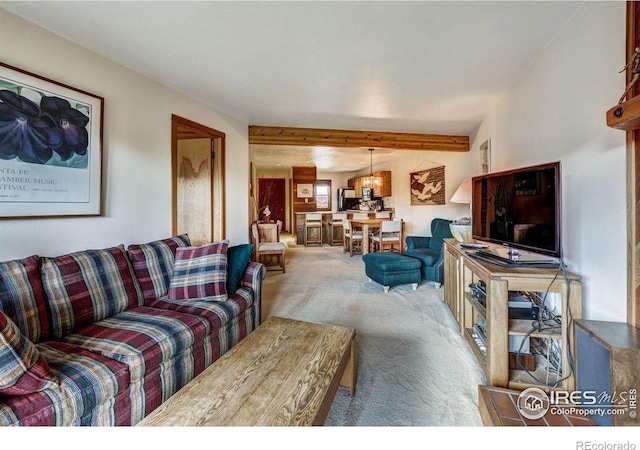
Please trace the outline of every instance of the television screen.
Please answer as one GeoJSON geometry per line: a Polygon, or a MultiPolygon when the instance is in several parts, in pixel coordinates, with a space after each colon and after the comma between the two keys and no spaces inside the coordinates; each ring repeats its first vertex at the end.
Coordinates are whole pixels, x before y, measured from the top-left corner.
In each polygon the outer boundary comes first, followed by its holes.
{"type": "Polygon", "coordinates": [[[472,182],[472,222],[473,238],[511,246],[557,257],[562,257],[561,240],[561,211],[560,162],[473,177],[472,182]]]}

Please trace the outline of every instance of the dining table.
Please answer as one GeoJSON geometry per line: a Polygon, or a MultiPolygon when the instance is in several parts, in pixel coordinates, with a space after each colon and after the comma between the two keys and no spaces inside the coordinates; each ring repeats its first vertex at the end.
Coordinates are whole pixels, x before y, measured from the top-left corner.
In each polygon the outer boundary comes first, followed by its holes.
{"type": "Polygon", "coordinates": [[[380,228],[382,222],[390,219],[374,218],[370,218],[368,219],[351,219],[352,227],[357,228],[361,228],[363,237],[362,242],[362,255],[369,253],[369,232],[380,228]]]}

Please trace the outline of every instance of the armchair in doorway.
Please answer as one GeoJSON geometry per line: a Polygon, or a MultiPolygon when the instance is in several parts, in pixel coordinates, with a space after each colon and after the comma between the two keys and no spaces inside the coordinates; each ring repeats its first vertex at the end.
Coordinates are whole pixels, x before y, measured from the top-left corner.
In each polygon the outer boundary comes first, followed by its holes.
{"type": "Polygon", "coordinates": [[[453,237],[451,233],[449,225],[452,221],[446,219],[434,218],[431,223],[431,236],[406,236],[406,248],[404,255],[421,260],[421,271],[422,279],[435,282],[435,288],[440,288],[444,279],[444,239],[453,237]]]}
{"type": "Polygon", "coordinates": [[[265,263],[267,270],[275,266],[272,264],[270,265],[267,260],[269,258],[276,258],[277,262],[277,268],[281,269],[285,274],[285,257],[286,247],[285,243],[280,242],[280,233],[282,229],[282,223],[279,219],[276,223],[259,223],[255,222],[251,224],[252,239],[255,247],[256,261],[265,263]]]}

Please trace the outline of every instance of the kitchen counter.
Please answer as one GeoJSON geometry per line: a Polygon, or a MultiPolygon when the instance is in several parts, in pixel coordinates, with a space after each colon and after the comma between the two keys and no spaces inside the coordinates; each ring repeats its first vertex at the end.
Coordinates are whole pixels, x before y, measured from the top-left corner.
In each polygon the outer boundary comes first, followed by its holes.
{"type": "Polygon", "coordinates": [[[375,211],[350,210],[341,212],[329,211],[303,212],[295,212],[296,218],[294,232],[297,245],[306,245],[305,222],[305,214],[322,214],[322,220],[323,224],[322,229],[322,240],[323,244],[327,244],[330,242],[331,232],[330,222],[333,214],[342,213],[346,213],[348,218],[351,219],[355,213],[368,213],[370,218],[375,218],[375,211]]]}
{"type": "Polygon", "coordinates": [[[366,210],[362,210],[356,209],[358,210],[348,210],[343,212],[352,213],[374,213],[379,211],[366,210]]]}

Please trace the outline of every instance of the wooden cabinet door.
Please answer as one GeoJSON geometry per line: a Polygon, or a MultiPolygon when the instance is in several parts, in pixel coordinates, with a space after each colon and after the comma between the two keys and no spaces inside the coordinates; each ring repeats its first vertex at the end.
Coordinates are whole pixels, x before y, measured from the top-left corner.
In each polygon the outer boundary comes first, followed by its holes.
{"type": "Polygon", "coordinates": [[[355,184],[356,197],[361,198],[362,196],[362,178],[360,177],[356,179],[355,184]]]}
{"type": "Polygon", "coordinates": [[[180,234],[184,233],[188,234],[193,245],[202,245],[213,241],[213,228],[211,150],[211,139],[204,138],[200,139],[181,139],[178,143],[178,175],[176,187],[177,197],[177,228],[180,234]]]}
{"type": "Polygon", "coordinates": [[[224,168],[225,134],[221,132],[183,118],[172,115],[172,153],[171,157],[172,185],[172,231],[173,235],[188,234],[192,245],[197,246],[224,239],[225,234],[224,185],[224,168]]]}

